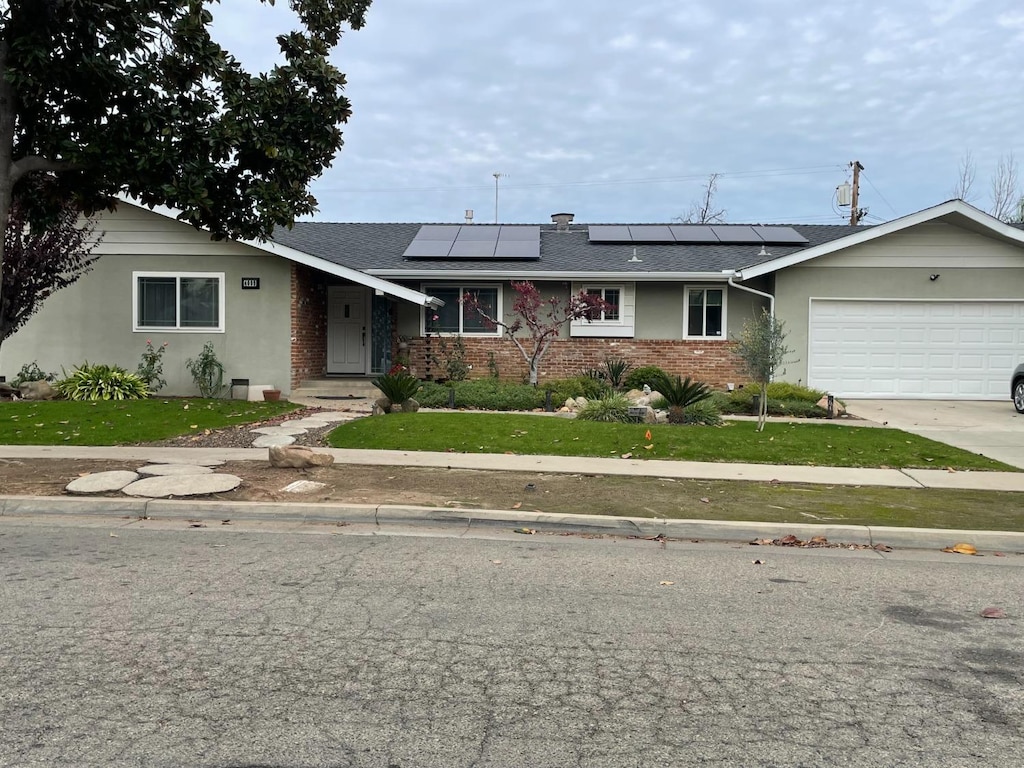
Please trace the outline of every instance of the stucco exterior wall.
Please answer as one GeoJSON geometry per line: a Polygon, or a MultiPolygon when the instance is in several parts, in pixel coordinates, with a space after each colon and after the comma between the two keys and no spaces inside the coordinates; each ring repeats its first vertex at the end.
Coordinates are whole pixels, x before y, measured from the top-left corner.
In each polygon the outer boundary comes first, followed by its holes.
{"type": "Polygon", "coordinates": [[[780,271],[776,276],[776,316],[785,323],[788,334],[786,342],[798,359],[786,366],[786,373],[778,378],[789,381],[807,381],[808,340],[810,299],[818,298],[933,300],[1002,299],[1024,299],[1024,252],[1018,247],[944,223],[930,223],[847,249],[840,253],[780,271]]]}
{"type": "Polygon", "coordinates": [[[209,340],[225,368],[225,384],[232,378],[248,378],[254,384],[272,384],[287,393],[290,387],[290,262],[238,243],[216,242],[189,226],[123,203],[116,212],[99,217],[97,231],[103,233],[101,242],[94,252],[101,256],[90,273],[71,286],[52,295],[32,319],[0,347],[0,374],[12,379],[22,365],[35,360],[44,371],[70,370],[84,361],[119,365],[134,372],[148,338],[156,345],[169,342],[164,358],[164,376],[168,383],[160,394],[175,395],[197,394],[184,362],[196,356],[209,340]],[[225,273],[225,324],[223,333],[171,331],[133,331],[133,271],[225,273]],[[241,277],[260,277],[260,290],[241,290],[241,277]]]}

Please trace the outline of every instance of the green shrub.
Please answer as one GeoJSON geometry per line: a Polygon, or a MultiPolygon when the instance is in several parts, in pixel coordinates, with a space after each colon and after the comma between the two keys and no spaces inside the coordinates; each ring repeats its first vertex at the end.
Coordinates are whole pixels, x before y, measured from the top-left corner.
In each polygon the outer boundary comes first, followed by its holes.
{"type": "Polygon", "coordinates": [[[630,370],[623,383],[623,387],[628,390],[633,389],[642,389],[645,384],[655,389],[653,382],[666,374],[660,367],[652,365],[647,365],[634,368],[630,370]]]}
{"type": "Polygon", "coordinates": [[[68,399],[77,401],[94,400],[135,400],[147,398],[149,392],[145,383],[140,377],[117,366],[101,365],[91,365],[85,362],[69,375],[55,384],[55,388],[68,399]]]}
{"type": "Polygon", "coordinates": [[[712,397],[713,393],[709,386],[702,382],[695,382],[689,377],[684,378],[664,374],[655,380],[653,387],[661,396],[668,409],[668,419],[670,423],[684,423],[684,411],[689,406],[712,397]]]}
{"type": "Polygon", "coordinates": [[[683,409],[682,424],[689,424],[713,426],[718,426],[722,424],[721,414],[714,398],[708,398],[691,404],[683,409]]]}
{"type": "Polygon", "coordinates": [[[601,398],[590,400],[577,414],[578,419],[586,421],[611,422],[621,422],[626,423],[630,421],[628,411],[632,404],[623,394],[613,393],[601,398]]]}
{"type": "Polygon", "coordinates": [[[786,382],[773,382],[767,386],[767,393],[769,400],[798,400],[813,403],[817,403],[826,393],[803,386],[786,382]]]}
{"type": "Polygon", "coordinates": [[[586,397],[588,399],[598,399],[612,392],[607,382],[602,379],[582,375],[576,377],[561,379],[555,379],[547,381],[542,384],[542,389],[552,390],[552,402],[560,405],[570,398],[586,397]]]}
{"type": "MultiPolygon", "coordinates": [[[[827,415],[825,409],[818,407],[817,402],[823,395],[815,390],[779,382],[769,386],[769,397],[767,405],[767,414],[773,416],[788,416],[810,418],[821,418],[827,415]],[[794,397],[775,397],[776,392],[794,397]]],[[[751,415],[753,411],[753,397],[758,394],[755,387],[748,387],[728,393],[716,393],[715,401],[722,413],[729,414],[751,415]]]]}
{"type": "Polygon", "coordinates": [[[186,360],[186,365],[202,398],[214,398],[220,395],[224,387],[223,381],[224,367],[217,358],[212,342],[206,342],[200,354],[194,359],[190,358],[186,360]]]}
{"type": "Polygon", "coordinates": [[[46,373],[39,368],[37,361],[33,360],[31,363],[23,364],[18,373],[9,383],[12,388],[17,389],[21,383],[27,382],[40,381],[52,382],[56,380],[58,374],[52,373],[46,373]]]}
{"type": "Polygon", "coordinates": [[[372,385],[377,388],[388,401],[395,405],[400,405],[415,396],[422,386],[420,381],[405,371],[380,375],[371,381],[372,385]]]}
{"type": "Polygon", "coordinates": [[[632,369],[632,364],[624,358],[606,357],[604,361],[604,377],[609,384],[615,389],[621,389],[627,374],[632,369]]]}
{"type": "Polygon", "coordinates": [[[455,390],[455,407],[469,409],[507,411],[527,411],[543,407],[545,395],[544,389],[522,384],[501,381],[491,378],[485,378],[454,382],[443,385],[431,382],[425,383],[417,398],[423,408],[447,408],[449,404],[450,391],[455,390]]]}

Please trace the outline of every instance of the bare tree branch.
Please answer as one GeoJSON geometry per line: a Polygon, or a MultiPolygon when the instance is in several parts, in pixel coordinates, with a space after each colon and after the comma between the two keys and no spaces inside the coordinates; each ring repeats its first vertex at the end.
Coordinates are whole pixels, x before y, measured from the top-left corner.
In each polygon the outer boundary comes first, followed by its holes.
{"type": "Polygon", "coordinates": [[[708,224],[721,223],[725,222],[726,209],[716,208],[714,199],[717,193],[717,185],[720,174],[712,172],[709,176],[704,186],[702,196],[693,202],[685,215],[677,218],[681,223],[692,224],[708,224]]]}
{"type": "Polygon", "coordinates": [[[1018,166],[1013,152],[1000,157],[991,181],[991,200],[990,213],[1002,221],[1012,221],[1019,217],[1021,200],[1024,195],[1020,187],[1018,177],[1018,166]]]}
{"type": "Polygon", "coordinates": [[[976,178],[976,163],[971,152],[968,148],[964,153],[959,162],[958,173],[957,179],[952,191],[953,197],[967,202],[971,202],[977,198],[978,194],[973,188],[976,178]]]}

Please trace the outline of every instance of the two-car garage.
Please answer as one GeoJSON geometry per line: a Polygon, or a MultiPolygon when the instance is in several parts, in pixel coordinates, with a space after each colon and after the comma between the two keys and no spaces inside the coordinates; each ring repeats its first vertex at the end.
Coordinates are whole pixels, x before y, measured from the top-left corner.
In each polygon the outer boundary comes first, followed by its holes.
{"type": "Polygon", "coordinates": [[[1024,349],[1024,301],[972,300],[967,301],[818,299],[810,300],[808,339],[808,385],[843,397],[1002,400],[1008,397],[1008,377],[1024,349]]]}

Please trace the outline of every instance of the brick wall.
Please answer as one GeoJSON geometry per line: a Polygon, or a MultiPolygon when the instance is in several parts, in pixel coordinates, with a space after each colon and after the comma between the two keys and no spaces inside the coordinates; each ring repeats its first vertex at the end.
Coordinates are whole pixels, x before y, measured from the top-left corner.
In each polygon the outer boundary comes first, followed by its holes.
{"type": "Polygon", "coordinates": [[[327,367],[327,303],[326,288],[315,271],[294,263],[291,270],[291,388],[296,388],[302,380],[325,376],[327,367]]]}
{"type": "MultiPolygon", "coordinates": [[[[581,370],[592,367],[601,368],[606,357],[626,358],[633,366],[656,365],[672,375],[689,376],[717,388],[724,388],[727,383],[743,383],[748,379],[742,372],[742,361],[732,350],[734,345],[730,341],[609,339],[566,338],[555,340],[541,361],[540,380],[577,376],[581,370]]],[[[521,354],[510,341],[504,338],[475,338],[463,336],[467,363],[472,365],[471,378],[480,378],[490,375],[488,364],[489,352],[493,353],[502,380],[524,381],[528,376],[528,367],[521,354]]],[[[438,339],[415,338],[409,342],[410,366],[413,374],[421,378],[438,378],[444,375],[437,364],[427,365],[428,348],[436,356],[438,352],[438,339]]]]}

